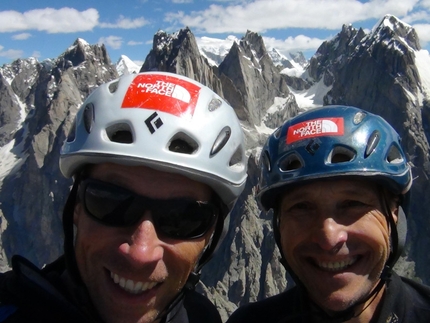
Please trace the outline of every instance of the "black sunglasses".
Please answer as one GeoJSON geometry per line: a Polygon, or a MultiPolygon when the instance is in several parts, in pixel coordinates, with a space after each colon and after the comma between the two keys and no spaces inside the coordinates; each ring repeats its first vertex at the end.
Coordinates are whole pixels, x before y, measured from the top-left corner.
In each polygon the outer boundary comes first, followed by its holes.
{"type": "Polygon", "coordinates": [[[131,191],[116,185],[93,179],[85,179],[80,183],[79,190],[79,196],[88,215],[97,221],[105,225],[117,227],[125,227],[134,225],[139,221],[147,210],[151,210],[152,221],[157,232],[168,237],[181,240],[195,239],[204,235],[214,225],[220,210],[213,204],[209,202],[201,202],[186,198],[164,199],[154,199],[138,195],[131,191]]]}

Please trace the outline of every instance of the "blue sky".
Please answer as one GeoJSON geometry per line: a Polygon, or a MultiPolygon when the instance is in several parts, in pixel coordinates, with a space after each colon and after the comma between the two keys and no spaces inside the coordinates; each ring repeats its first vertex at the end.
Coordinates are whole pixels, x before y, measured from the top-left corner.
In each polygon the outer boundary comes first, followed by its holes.
{"type": "Polygon", "coordinates": [[[429,49],[430,37],[430,0],[375,0],[371,1],[343,0],[222,0],[215,1],[199,0],[124,0],[120,1],[74,0],[63,1],[59,0],[24,0],[8,1],[2,0],[0,4],[0,66],[19,58],[35,57],[40,61],[47,58],[56,58],[68,48],[78,38],[82,38],[91,44],[104,43],[113,62],[117,61],[122,54],[139,63],[143,62],[151,48],[153,35],[160,29],[171,34],[188,25],[199,42],[202,36],[218,39],[225,39],[229,34],[239,38],[243,37],[247,30],[257,32],[263,36],[267,46],[273,46],[285,53],[289,51],[303,51],[308,57],[312,55],[323,41],[332,37],[340,31],[343,24],[351,24],[357,28],[371,29],[385,14],[393,14],[416,29],[423,48],[429,49]]]}

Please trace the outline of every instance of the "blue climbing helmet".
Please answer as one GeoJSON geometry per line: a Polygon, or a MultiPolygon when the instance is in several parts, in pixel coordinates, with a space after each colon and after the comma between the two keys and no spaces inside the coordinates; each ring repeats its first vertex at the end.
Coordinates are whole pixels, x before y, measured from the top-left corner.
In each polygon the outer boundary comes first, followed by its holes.
{"type": "Polygon", "coordinates": [[[347,176],[354,176],[367,177],[384,187],[396,195],[405,195],[409,190],[412,183],[411,169],[400,143],[400,138],[397,132],[381,117],[358,108],[347,106],[340,106],[336,105],[313,109],[301,114],[286,122],[270,136],[262,150],[259,163],[260,171],[259,183],[257,190],[257,199],[261,207],[266,211],[274,207],[279,194],[289,186],[311,180],[347,176]]]}

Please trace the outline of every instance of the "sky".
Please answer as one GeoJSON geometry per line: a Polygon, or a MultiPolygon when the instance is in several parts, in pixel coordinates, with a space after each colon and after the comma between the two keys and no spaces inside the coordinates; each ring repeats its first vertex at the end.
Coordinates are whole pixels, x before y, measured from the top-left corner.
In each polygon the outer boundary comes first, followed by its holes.
{"type": "Polygon", "coordinates": [[[91,44],[104,44],[113,63],[117,62],[121,55],[125,55],[138,64],[142,64],[152,47],[152,40],[155,33],[161,29],[170,34],[188,26],[196,38],[198,43],[212,41],[219,43],[230,35],[241,38],[245,35],[247,30],[261,34],[267,47],[274,47],[284,53],[302,51],[308,59],[312,56],[323,41],[330,39],[340,32],[344,24],[369,31],[381,19],[387,14],[392,14],[416,29],[423,49],[430,50],[430,0],[274,0],[133,0],[111,1],[89,0],[20,0],[12,1],[0,0],[0,66],[21,58],[35,57],[40,61],[50,58],[56,58],[69,48],[79,37],[91,44]]]}

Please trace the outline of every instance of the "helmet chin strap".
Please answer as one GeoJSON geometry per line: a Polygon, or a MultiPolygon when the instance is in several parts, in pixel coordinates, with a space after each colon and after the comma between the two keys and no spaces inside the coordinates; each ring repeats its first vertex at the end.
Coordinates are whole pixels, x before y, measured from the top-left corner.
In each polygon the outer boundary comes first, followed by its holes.
{"type": "Polygon", "coordinates": [[[157,319],[161,319],[166,318],[165,323],[168,323],[173,321],[175,317],[179,312],[186,292],[194,290],[199,281],[201,276],[200,272],[202,268],[211,258],[218,245],[218,241],[223,237],[224,218],[223,214],[219,214],[219,218],[216,225],[213,235],[209,243],[204,250],[194,270],[190,273],[184,286],[167,307],[157,315],[157,319]]]}
{"type": "MultiPolygon", "coordinates": [[[[390,281],[392,273],[392,269],[403,251],[405,243],[407,230],[407,220],[404,212],[400,204],[398,207],[397,224],[392,215],[390,207],[386,198],[382,198],[383,211],[387,219],[390,228],[391,248],[391,252],[381,273],[379,282],[369,294],[346,309],[329,315],[319,306],[312,301],[313,309],[310,313],[303,314],[306,316],[314,316],[318,317],[318,322],[331,323],[342,323],[360,315],[369,307],[386,284],[390,281]],[[370,300],[370,302],[356,314],[355,310],[357,306],[364,304],[370,300]]],[[[284,257],[280,240],[279,222],[277,214],[274,210],[273,223],[274,236],[281,255],[280,262],[289,273],[302,292],[307,293],[306,287],[301,282],[297,275],[293,271],[284,257]]]]}

